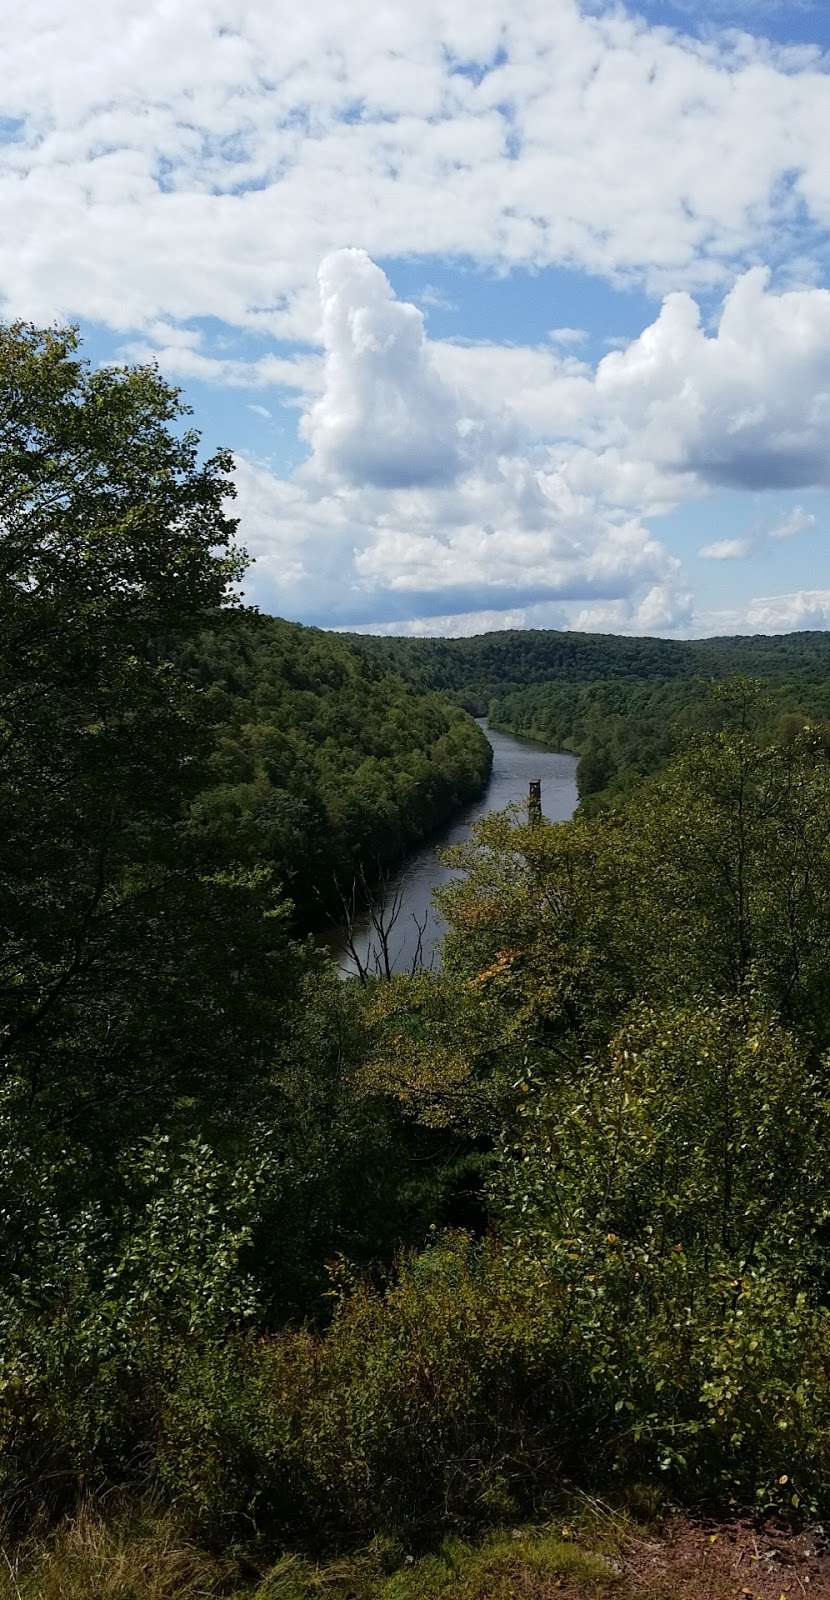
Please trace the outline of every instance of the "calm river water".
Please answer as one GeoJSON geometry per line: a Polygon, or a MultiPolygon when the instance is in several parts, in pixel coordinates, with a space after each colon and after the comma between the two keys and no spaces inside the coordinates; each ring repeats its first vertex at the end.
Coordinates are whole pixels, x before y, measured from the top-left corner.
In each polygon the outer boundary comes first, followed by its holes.
{"type": "MultiPolygon", "coordinates": [[[[433,891],[456,875],[439,860],[439,851],[466,838],[473,823],[482,816],[515,803],[526,805],[530,780],[542,779],[542,812],[548,821],[568,820],[577,805],[576,757],[495,731],[482,723],[494,753],[491,779],[484,794],[457,817],[449,827],[408,859],[388,884],[387,907],[394,896],[400,895],[400,911],[389,942],[395,971],[408,971],[417,947],[418,932],[416,924],[427,919],[422,944],[422,959],[424,966],[439,965],[440,943],[446,928],[432,904],[433,891]]],[[[361,961],[372,965],[374,934],[367,918],[358,923],[356,944],[361,961]]],[[[328,942],[344,976],[351,975],[356,969],[341,935],[335,934],[328,942]]]]}

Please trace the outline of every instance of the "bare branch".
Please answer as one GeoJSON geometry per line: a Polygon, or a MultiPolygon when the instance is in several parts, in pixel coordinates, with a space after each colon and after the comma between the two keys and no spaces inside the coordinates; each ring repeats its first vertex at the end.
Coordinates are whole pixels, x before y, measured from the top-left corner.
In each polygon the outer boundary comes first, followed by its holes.
{"type": "Polygon", "coordinates": [[[335,887],[342,915],[342,940],[351,969],[364,985],[370,976],[387,982],[398,971],[415,972],[424,968],[424,940],[429,917],[428,911],[421,920],[411,912],[416,934],[414,952],[404,961],[406,934],[396,943],[393,936],[400,923],[405,907],[405,887],[400,881],[394,882],[391,874],[378,863],[370,877],[364,863],[360,863],[347,893],[335,879],[335,887]]]}

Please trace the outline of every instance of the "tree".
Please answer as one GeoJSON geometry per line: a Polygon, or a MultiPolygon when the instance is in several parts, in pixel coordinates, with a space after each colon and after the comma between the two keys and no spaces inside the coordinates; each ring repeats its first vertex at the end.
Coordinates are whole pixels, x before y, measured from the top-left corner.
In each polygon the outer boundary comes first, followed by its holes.
{"type": "Polygon", "coordinates": [[[497,1191],[512,1218],[562,1236],[618,1236],[633,1241],[650,1237],[659,1251],[678,1246],[706,1257],[736,1251],[745,1261],[757,1250],[804,1271],[824,1261],[827,1218],[823,1154],[828,1138],[828,1064],[756,1004],[697,1002],[692,1005],[635,1005],[605,1049],[553,1083],[529,1082],[520,1103],[519,1133],[511,1131],[501,1151],[497,1191]]]}
{"type": "Polygon", "coordinates": [[[808,726],[784,745],[753,730],[745,686],[732,692],[733,728],[698,738],[657,777],[641,785],[619,811],[538,830],[505,815],[486,818],[451,859],[466,872],[440,893],[450,931],[444,947],[445,969],[461,980],[466,993],[495,1002],[497,1015],[488,1025],[493,1041],[517,1041],[554,1076],[606,1043],[631,1004],[760,1003],[786,1024],[808,1031],[821,1049],[830,1043],[826,971],[826,929],[830,906],[830,771],[823,733],[808,726]]]}
{"type": "Polygon", "coordinates": [[[76,334],[18,324],[0,329],[0,750],[0,1042],[6,1092],[19,1093],[54,1120],[127,1126],[132,1116],[151,1117],[175,1095],[200,1094],[208,1080],[232,1085],[261,1053],[274,1025],[275,951],[286,946],[268,885],[260,875],[240,876],[232,860],[205,865],[187,821],[187,806],[199,787],[211,738],[197,695],[173,666],[174,649],[185,634],[227,605],[245,564],[224,506],[233,492],[227,451],[200,461],[198,434],[180,425],[188,410],[154,368],[92,370],[78,356],[76,334]]]}
{"type": "Polygon", "coordinates": [[[826,977],[826,929],[830,903],[830,771],[822,737],[807,726],[797,738],[782,746],[744,727],[697,741],[650,786],[645,786],[627,808],[627,900],[630,926],[634,926],[649,993],[742,995],[754,988],[786,1020],[812,1028],[824,1043],[830,1038],[826,977]]]}

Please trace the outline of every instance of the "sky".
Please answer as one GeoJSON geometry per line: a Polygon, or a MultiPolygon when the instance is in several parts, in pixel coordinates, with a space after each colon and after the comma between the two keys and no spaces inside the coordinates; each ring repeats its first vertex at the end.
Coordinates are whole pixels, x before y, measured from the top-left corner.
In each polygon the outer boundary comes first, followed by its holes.
{"type": "Polygon", "coordinates": [[[234,453],[240,538],[253,558],[245,595],[263,610],[320,626],[413,634],[468,634],[508,627],[551,627],[678,637],[830,627],[830,10],[827,0],[645,0],[638,6],[582,0],[311,0],[303,6],[253,0],[31,0],[0,15],[0,315],[79,324],[92,363],[153,361],[184,391],[207,450],[226,444],[234,453]]]}

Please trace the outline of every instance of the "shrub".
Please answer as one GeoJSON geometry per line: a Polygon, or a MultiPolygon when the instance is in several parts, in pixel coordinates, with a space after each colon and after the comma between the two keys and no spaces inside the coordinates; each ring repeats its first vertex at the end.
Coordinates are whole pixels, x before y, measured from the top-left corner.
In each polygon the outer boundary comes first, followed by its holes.
{"type": "Polygon", "coordinates": [[[703,1268],[676,1251],[604,1241],[590,1250],[573,1242],[531,1253],[454,1236],[402,1264],[397,1280],[384,1292],[360,1285],[343,1300],[327,1334],[287,1333],[268,1340],[245,1338],[208,1351],[193,1349],[167,1402],[158,1449],[164,1487],[205,1531],[253,1526],[263,1536],[367,1535],[376,1530],[418,1537],[445,1525],[470,1526],[541,1509],[566,1479],[606,1484],[617,1477],[665,1475],[678,1493],[736,1495],[768,1505],[826,1507],[830,1493],[830,1384],[827,1313],[779,1275],[747,1272],[736,1279],[730,1262],[703,1268]]]}

